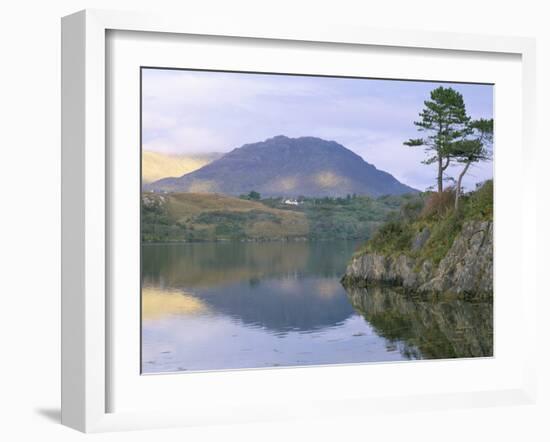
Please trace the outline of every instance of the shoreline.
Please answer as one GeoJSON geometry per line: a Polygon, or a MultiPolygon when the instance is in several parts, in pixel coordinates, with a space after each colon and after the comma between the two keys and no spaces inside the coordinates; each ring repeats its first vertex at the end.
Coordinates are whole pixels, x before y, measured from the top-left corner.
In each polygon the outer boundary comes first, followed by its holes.
{"type": "Polygon", "coordinates": [[[361,238],[347,238],[325,239],[311,239],[304,237],[299,238],[277,239],[252,239],[240,240],[228,239],[201,241],[186,241],[182,240],[166,241],[157,242],[141,241],[141,246],[154,245],[167,245],[190,244],[218,244],[222,243],[226,244],[235,243],[299,243],[297,242],[306,243],[314,243],[344,241],[348,242],[355,241],[363,243],[367,241],[367,239],[361,238]]]}
{"type": "Polygon", "coordinates": [[[340,279],[340,283],[345,289],[366,290],[366,291],[380,289],[389,289],[407,298],[419,298],[429,300],[462,300],[472,302],[493,302],[494,295],[493,292],[457,292],[450,290],[441,291],[433,290],[423,290],[419,288],[406,287],[396,282],[373,280],[369,281],[359,278],[351,278],[345,274],[340,279]]]}

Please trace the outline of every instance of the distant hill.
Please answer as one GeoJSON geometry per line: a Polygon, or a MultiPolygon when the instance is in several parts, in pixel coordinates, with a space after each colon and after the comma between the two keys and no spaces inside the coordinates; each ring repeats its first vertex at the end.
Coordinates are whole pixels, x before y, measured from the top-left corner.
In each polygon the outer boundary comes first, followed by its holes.
{"type": "Polygon", "coordinates": [[[305,238],[310,230],[304,213],[268,207],[260,202],[245,200],[225,195],[213,194],[179,193],[161,194],[144,192],[142,196],[142,239],[147,242],[164,241],[200,241],[248,239],[257,240],[267,239],[272,240],[281,240],[295,238],[305,238]]]}
{"type": "Polygon", "coordinates": [[[172,177],[179,177],[185,174],[192,172],[221,157],[222,153],[214,153],[187,155],[174,155],[148,151],[143,151],[142,158],[142,173],[143,183],[150,183],[163,178],[172,177]]]}
{"type": "Polygon", "coordinates": [[[344,239],[349,240],[365,240],[390,216],[394,216],[404,204],[413,205],[420,198],[419,194],[410,194],[378,197],[358,196],[331,198],[307,198],[294,205],[280,198],[269,198],[257,201],[220,194],[180,192],[164,193],[142,192],[142,241],[147,242],[160,242],[181,241],[190,242],[234,240],[241,241],[249,241],[326,240],[344,239]]]}
{"type": "Polygon", "coordinates": [[[148,185],[147,190],[162,191],[221,193],[235,195],[245,194],[253,190],[260,192],[262,196],[280,196],[295,197],[299,196],[332,197],[345,196],[349,194],[376,196],[385,195],[397,195],[417,191],[401,183],[390,174],[378,169],[347,148],[335,142],[313,137],[289,138],[285,136],[277,136],[261,142],[246,145],[235,149],[216,160],[192,172],[178,178],[165,178],[148,185]]]}

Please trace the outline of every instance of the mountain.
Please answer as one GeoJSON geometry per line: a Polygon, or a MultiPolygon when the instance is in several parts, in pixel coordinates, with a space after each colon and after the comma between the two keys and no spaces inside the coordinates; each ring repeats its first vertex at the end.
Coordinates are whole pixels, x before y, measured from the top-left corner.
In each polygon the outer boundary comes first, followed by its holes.
{"type": "Polygon", "coordinates": [[[289,138],[285,136],[276,136],[262,142],[247,144],[235,149],[209,164],[195,171],[178,178],[165,178],[148,185],[146,190],[163,191],[221,193],[233,195],[244,194],[254,190],[265,196],[276,196],[295,197],[299,196],[334,197],[350,194],[377,196],[388,194],[402,194],[417,191],[401,183],[391,175],[366,162],[358,155],[338,143],[313,137],[289,138]]]}
{"type": "Polygon", "coordinates": [[[218,153],[195,154],[189,155],[174,155],[148,151],[143,151],[142,158],[142,177],[144,183],[150,183],[166,177],[178,177],[198,169],[222,156],[222,154],[218,153]]]}

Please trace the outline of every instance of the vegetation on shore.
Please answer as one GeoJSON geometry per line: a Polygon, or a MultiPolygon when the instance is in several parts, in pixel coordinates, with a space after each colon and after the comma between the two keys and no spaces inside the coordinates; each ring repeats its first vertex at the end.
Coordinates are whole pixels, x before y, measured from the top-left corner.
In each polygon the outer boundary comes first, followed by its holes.
{"type": "Polygon", "coordinates": [[[168,193],[164,194],[144,192],[142,196],[142,242],[155,242],[248,241],[321,240],[346,239],[366,239],[406,202],[415,201],[415,194],[374,198],[354,195],[338,198],[299,198],[290,205],[284,198],[272,198],[260,199],[260,195],[255,192],[238,198],[225,195],[201,193],[168,193]]]}
{"type": "Polygon", "coordinates": [[[415,258],[420,262],[429,259],[433,264],[437,265],[449,250],[464,224],[469,221],[493,221],[493,180],[488,180],[476,190],[463,195],[461,205],[455,210],[455,192],[454,188],[448,188],[441,193],[435,192],[426,193],[413,200],[403,204],[397,216],[382,225],[365,245],[356,252],[356,256],[371,253],[396,256],[402,254],[415,258]],[[424,244],[420,244],[424,232],[429,232],[429,236],[424,244]]]}

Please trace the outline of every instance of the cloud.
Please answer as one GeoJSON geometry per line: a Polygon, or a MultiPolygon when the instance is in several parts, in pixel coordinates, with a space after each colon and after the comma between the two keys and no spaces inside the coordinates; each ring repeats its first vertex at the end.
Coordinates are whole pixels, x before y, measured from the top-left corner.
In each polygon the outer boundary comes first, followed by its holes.
{"type": "Polygon", "coordinates": [[[165,131],[161,130],[158,131],[159,135],[154,137],[150,137],[148,141],[144,142],[143,148],[147,151],[152,151],[166,153],[186,153],[209,152],[217,152],[223,149],[225,141],[222,133],[218,132],[215,128],[210,129],[206,127],[179,125],[176,125],[165,131]]]}

